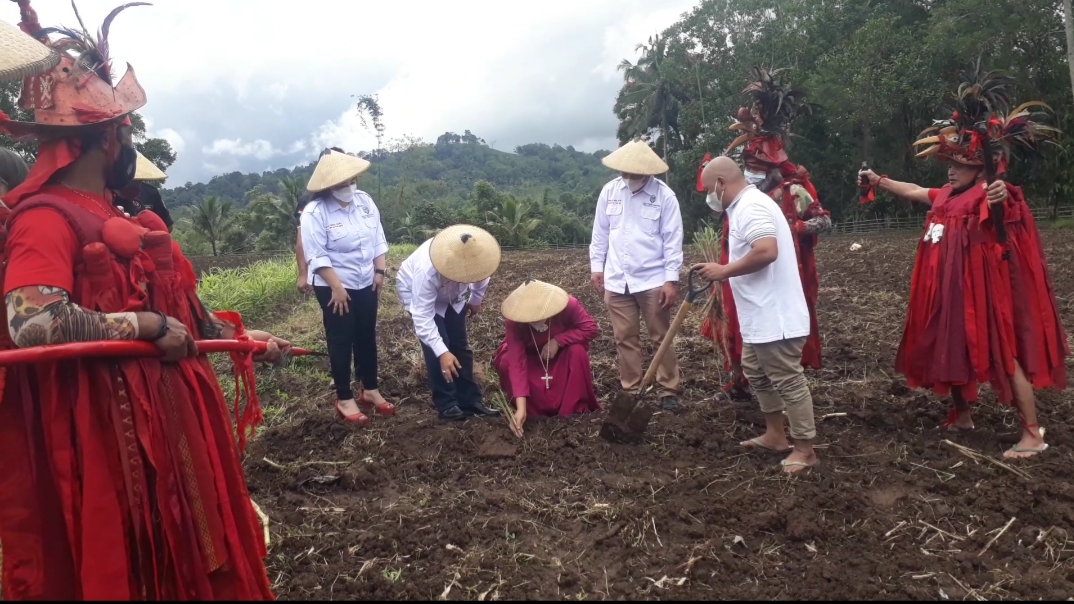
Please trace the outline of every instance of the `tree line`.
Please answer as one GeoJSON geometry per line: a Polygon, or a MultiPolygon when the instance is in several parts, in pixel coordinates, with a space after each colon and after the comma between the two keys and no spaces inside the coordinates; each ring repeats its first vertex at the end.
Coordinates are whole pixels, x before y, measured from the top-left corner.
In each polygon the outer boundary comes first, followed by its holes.
{"type": "MultiPolygon", "coordinates": [[[[706,153],[720,154],[733,138],[727,128],[742,99],[751,65],[789,69],[781,76],[807,91],[813,113],[794,124],[788,155],[808,169],[824,203],[836,219],[904,214],[915,210],[884,194],[872,205],[861,207],[855,176],[863,161],[893,178],[937,186],[947,181],[938,163],[915,160],[911,144],[934,119],[948,115],[958,75],[981,56],[986,69],[1004,70],[1017,77],[1016,102],[1041,99],[1054,109],[1054,124],[1067,132],[1074,131],[1071,84],[1065,36],[1063,2],[1045,0],[737,0],[703,0],[677,22],[639,46],[636,61],[625,60],[620,67],[624,81],[613,108],[620,121],[619,142],[645,136],[672,167],[667,180],[680,197],[688,232],[710,215],[695,190],[698,165],[706,153]]],[[[1064,150],[1051,148],[1046,155],[1012,167],[1008,179],[1025,187],[1030,204],[1054,208],[1073,203],[1074,171],[1064,150]]]]}

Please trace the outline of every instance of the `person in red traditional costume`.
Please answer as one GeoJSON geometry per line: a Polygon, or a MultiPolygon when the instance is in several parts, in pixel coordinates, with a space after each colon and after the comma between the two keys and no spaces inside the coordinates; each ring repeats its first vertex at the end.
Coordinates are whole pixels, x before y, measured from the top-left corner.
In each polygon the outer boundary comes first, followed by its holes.
{"type": "MultiPolygon", "coordinates": [[[[747,182],[756,186],[779,204],[791,228],[807,303],[810,313],[811,332],[802,351],[803,367],[818,369],[822,367],[820,339],[816,311],[819,289],[814,251],[819,235],[832,227],[829,213],[821,206],[818,195],[804,166],[797,166],[790,162],[784,146],[792,120],[810,111],[803,91],[781,81],[778,75],[782,70],[768,70],[755,66],[752,70],[752,83],[742,91],[749,99],[749,106],[738,109],[737,122],[729,129],[742,132],[727,148],[725,156],[744,145],[741,155],[747,182]]],[[[727,318],[726,344],[732,378],[723,391],[733,400],[750,400],[749,384],[741,372],[742,339],[733,296],[728,283],[723,282],[724,313],[727,318]]],[[[725,216],[721,244],[721,264],[728,261],[728,235],[727,220],[725,216]]],[[[710,321],[702,325],[702,333],[711,340],[714,336],[710,321]]],[[[698,192],[705,192],[702,185],[699,171],[698,192]]],[[[701,166],[702,171],[711,157],[707,156],[701,166]]]]}
{"type": "Polygon", "coordinates": [[[953,406],[944,428],[960,431],[973,430],[972,406],[978,399],[978,384],[988,382],[1001,403],[1015,405],[1024,425],[1020,441],[1003,455],[1008,458],[1031,458],[1047,449],[1036,415],[1034,390],[1066,386],[1065,357],[1070,353],[1035,223],[1020,188],[999,180],[1014,150],[1032,151],[1056,131],[1033,121],[1039,102],[1026,103],[1008,112],[1011,79],[1003,74],[981,72],[979,64],[972,73],[963,73],[953,116],[925,131],[916,145],[929,145],[918,157],[934,156],[948,163],[948,184],[936,190],[896,181],[862,170],[870,185],[930,207],[911,280],[909,306],[902,340],[896,356],[896,370],[905,376],[910,387],[929,388],[939,395],[953,397],[953,406]]]}
{"type": "MultiPolygon", "coordinates": [[[[0,130],[19,140],[39,141],[39,157],[24,182],[5,196],[1,224],[6,226],[4,286],[8,329],[0,332],[0,348],[113,340],[154,341],[164,357],[92,358],[3,367],[3,397],[0,409],[0,538],[3,550],[3,599],[48,599],[272,599],[263,561],[266,545],[245,482],[228,407],[209,361],[198,353],[198,340],[224,336],[270,341],[267,354],[258,360],[275,361],[288,343],[263,332],[245,332],[236,313],[209,314],[197,298],[193,268],[152,211],[125,219],[108,192],[124,188],[134,178],[136,158],[127,115],[145,105],[145,95],[131,68],[113,89],[106,33],[119,8],[108,16],[96,40],[83,31],[41,29],[28,0],[20,0],[23,30],[60,53],[58,66],[25,79],[20,104],[35,113],[33,122],[15,121],[0,113],[0,130]]],[[[237,418],[240,442],[261,416],[256,396],[250,391],[245,411],[237,418]]],[[[251,379],[252,365],[245,357],[244,381],[251,379]]]]}
{"type": "Polygon", "coordinates": [[[505,325],[505,339],[494,355],[493,366],[499,376],[502,390],[515,405],[515,421],[512,428],[520,438],[528,416],[544,417],[567,416],[601,409],[594,388],[588,346],[599,334],[599,328],[577,299],[559,287],[540,281],[528,280],[505,299],[501,308],[505,325]]]}

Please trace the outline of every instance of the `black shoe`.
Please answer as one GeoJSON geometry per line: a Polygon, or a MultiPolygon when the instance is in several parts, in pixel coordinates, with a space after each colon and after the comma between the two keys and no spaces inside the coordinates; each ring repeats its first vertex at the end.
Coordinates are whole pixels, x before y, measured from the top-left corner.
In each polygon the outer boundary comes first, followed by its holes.
{"type": "Polygon", "coordinates": [[[661,408],[666,411],[677,413],[681,412],[683,409],[677,396],[668,395],[661,398],[661,408]]]}
{"type": "Polygon", "coordinates": [[[452,406],[451,408],[439,414],[440,419],[446,421],[461,421],[466,419],[470,416],[457,406],[452,406]]]}
{"type": "Polygon", "coordinates": [[[481,402],[476,402],[465,410],[477,417],[491,417],[499,414],[499,412],[486,406],[481,402]]]}

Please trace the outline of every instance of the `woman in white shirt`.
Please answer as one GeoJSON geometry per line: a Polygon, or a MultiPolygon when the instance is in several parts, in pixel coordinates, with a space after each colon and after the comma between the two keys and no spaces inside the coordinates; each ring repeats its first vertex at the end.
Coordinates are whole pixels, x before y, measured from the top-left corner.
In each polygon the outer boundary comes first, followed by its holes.
{"type": "Polygon", "coordinates": [[[301,239],[315,294],[322,308],[331,369],[337,396],[336,409],[338,416],[351,424],[365,425],[369,420],[365,413],[374,412],[387,417],[394,414],[396,408],[379,393],[376,340],[376,324],[379,294],[383,285],[388,247],[377,207],[369,196],[355,187],[356,178],[370,167],[370,163],[363,159],[334,151],[323,154],[307,187],[315,196],[301,214],[301,239]],[[357,398],[351,388],[351,366],[352,354],[356,375],[360,378],[362,389],[357,398]]]}

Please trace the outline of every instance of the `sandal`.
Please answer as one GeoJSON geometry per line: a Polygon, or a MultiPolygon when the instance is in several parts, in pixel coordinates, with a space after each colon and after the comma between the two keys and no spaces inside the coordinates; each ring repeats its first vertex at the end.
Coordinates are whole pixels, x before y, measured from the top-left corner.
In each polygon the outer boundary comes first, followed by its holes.
{"type": "Polygon", "coordinates": [[[754,451],[761,450],[773,453],[786,453],[794,449],[792,445],[784,449],[776,449],[763,444],[760,440],[760,436],[739,444],[739,446],[749,451],[754,451]]]}
{"type": "Polygon", "coordinates": [[[365,398],[365,392],[363,391],[357,399],[358,405],[367,412],[371,412],[375,411],[378,415],[386,417],[393,416],[396,412],[396,407],[390,402],[386,401],[383,403],[377,404],[370,401],[365,398]]]}
{"type": "Polygon", "coordinates": [[[821,462],[818,460],[812,464],[809,464],[805,462],[790,462],[785,459],[780,462],[780,464],[784,471],[784,473],[790,476],[798,476],[815,469],[819,467],[821,462]],[[802,468],[801,470],[791,471],[787,471],[788,468],[802,468]]]}
{"type": "Polygon", "coordinates": [[[354,424],[360,427],[369,423],[369,418],[360,411],[355,414],[349,415],[344,412],[340,406],[340,402],[337,398],[335,405],[336,413],[338,418],[348,423],[354,424]]]}
{"type": "MultiPolygon", "coordinates": [[[[1049,447],[1048,443],[1042,443],[1041,448],[1021,448],[1016,444],[1006,451],[1003,457],[1006,459],[1028,459],[1036,456],[1046,451],[1049,447]],[[1012,454],[1030,454],[1026,456],[1018,455],[1007,455],[1012,454]]],[[[1023,426],[1028,430],[1036,429],[1041,439],[1043,439],[1045,434],[1045,429],[1036,424],[1025,424],[1023,420],[1023,426]]]]}

